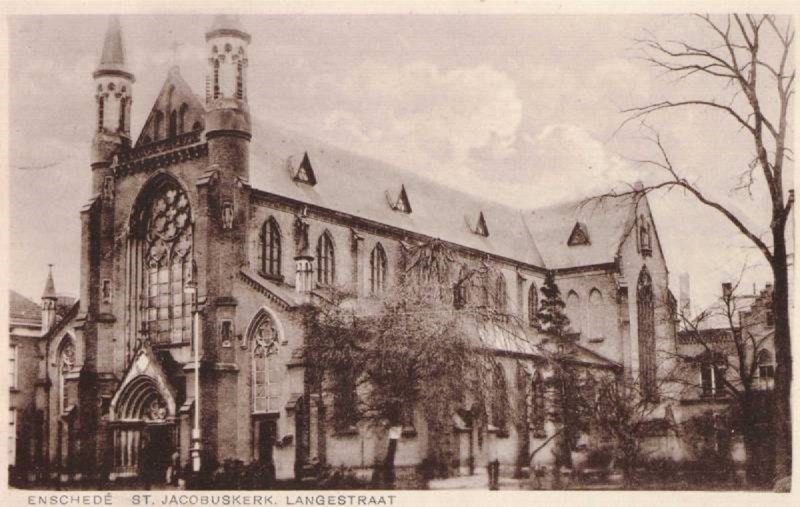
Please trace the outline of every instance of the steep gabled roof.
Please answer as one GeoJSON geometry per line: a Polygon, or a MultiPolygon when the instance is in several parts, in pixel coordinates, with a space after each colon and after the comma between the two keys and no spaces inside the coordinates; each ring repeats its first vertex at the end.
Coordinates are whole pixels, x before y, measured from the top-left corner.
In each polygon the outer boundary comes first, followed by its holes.
{"type": "Polygon", "coordinates": [[[356,155],[301,134],[261,121],[253,114],[253,133],[251,147],[250,181],[253,187],[277,195],[359,217],[387,225],[537,266],[544,266],[518,209],[462,192],[380,161],[356,155]],[[306,152],[313,161],[317,184],[312,187],[295,182],[282,168],[293,154],[306,152]],[[472,233],[464,224],[464,216],[474,216],[476,210],[482,210],[502,227],[493,228],[491,237],[487,238],[472,233]],[[402,189],[413,198],[413,213],[398,213],[387,205],[386,189],[402,189]]]}
{"type": "Polygon", "coordinates": [[[9,312],[11,319],[17,319],[37,322],[41,322],[41,308],[38,304],[13,290],[9,290],[9,312]]]}
{"type": "Polygon", "coordinates": [[[160,132],[159,140],[165,139],[169,126],[169,115],[172,110],[179,111],[183,104],[186,104],[185,121],[183,132],[192,131],[194,123],[203,121],[205,111],[205,107],[198,97],[181,75],[178,67],[172,67],[158,95],[154,101],[151,110],[135,144],[137,147],[155,140],[154,132],[154,123],[159,115],[161,123],[159,128],[160,132]]]}

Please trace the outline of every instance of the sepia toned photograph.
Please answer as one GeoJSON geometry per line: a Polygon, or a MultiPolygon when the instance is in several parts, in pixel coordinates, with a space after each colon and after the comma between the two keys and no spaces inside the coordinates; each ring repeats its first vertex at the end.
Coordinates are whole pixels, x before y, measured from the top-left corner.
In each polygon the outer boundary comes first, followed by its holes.
{"type": "Polygon", "coordinates": [[[18,490],[114,491],[503,490],[790,492],[792,469],[792,349],[790,323],[794,300],[794,17],[784,14],[549,14],[411,13],[12,14],[7,17],[8,81],[8,488],[18,490]]]}

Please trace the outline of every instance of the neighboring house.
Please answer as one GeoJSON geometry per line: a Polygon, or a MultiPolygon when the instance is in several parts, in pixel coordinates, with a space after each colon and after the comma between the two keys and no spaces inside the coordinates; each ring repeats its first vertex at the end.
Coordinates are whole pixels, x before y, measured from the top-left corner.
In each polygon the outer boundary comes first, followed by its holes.
{"type": "MultiPolygon", "coordinates": [[[[752,408],[757,424],[764,427],[763,436],[767,441],[770,407],[770,394],[774,386],[775,367],[774,334],[774,318],[772,308],[773,288],[770,283],[757,292],[754,286],[752,295],[735,291],[730,283],[723,283],[721,298],[692,319],[685,320],[677,336],[676,351],[680,366],[674,373],[678,401],[674,413],[677,422],[688,428],[698,426],[691,421],[705,418],[713,420],[715,448],[733,449],[733,459],[743,460],[742,434],[735,430],[738,402],[746,389],[750,389],[752,408]]],[[[683,434],[686,442],[698,436],[688,430],[683,434]]]]}
{"type": "MultiPolygon", "coordinates": [[[[137,138],[132,137],[130,110],[134,78],[126,67],[119,23],[112,19],[92,85],[98,109],[92,155],[92,198],[82,211],[81,299],[43,338],[42,390],[36,406],[45,416],[42,467],[64,480],[107,474],[113,479],[152,473],[157,479],[175,451],[186,464],[200,443],[205,463],[233,459],[273,463],[279,478],[291,477],[310,462],[369,468],[385,449],[367,427],[341,433],[323,417],[332,408],[312,394],[305,380],[304,331],[298,308],[329,286],[345,287],[364,300],[395,286],[409,247],[439,240],[455,253],[457,266],[483,264],[488,274],[476,291],[492,291],[504,309],[525,323],[530,346],[512,350],[496,346],[502,362],[494,374],[498,405],[522,404],[528,415],[537,410],[546,363],[533,347],[541,338],[534,328],[540,288],[547,272],[555,272],[578,345],[575,363],[640,380],[646,396],[657,399],[661,345],[675,342],[666,264],[645,194],[535,209],[519,209],[465,194],[386,164],[352,154],[264,122],[270,111],[249,111],[248,96],[265,88],[247,83],[249,34],[232,17],[220,16],[206,35],[208,70],[204,97],[197,97],[176,68],[171,70],[137,138]],[[199,324],[200,364],[193,359],[193,317],[199,324]]],[[[493,420],[498,436],[497,456],[505,468],[553,435],[554,423],[532,414],[527,421],[493,420]]],[[[454,413],[454,466],[486,462],[482,431],[454,413]]],[[[424,416],[408,406],[408,426],[395,456],[398,466],[418,465],[426,455],[424,416]]],[[[553,459],[545,451],[537,459],[553,459]]]]}
{"type": "Polygon", "coordinates": [[[35,422],[34,399],[35,384],[37,380],[40,358],[38,347],[42,326],[42,310],[39,305],[11,289],[9,296],[10,322],[9,334],[10,344],[8,369],[10,396],[8,439],[8,463],[12,480],[24,477],[33,458],[28,444],[34,436],[33,428],[41,428],[41,421],[35,422]]]}

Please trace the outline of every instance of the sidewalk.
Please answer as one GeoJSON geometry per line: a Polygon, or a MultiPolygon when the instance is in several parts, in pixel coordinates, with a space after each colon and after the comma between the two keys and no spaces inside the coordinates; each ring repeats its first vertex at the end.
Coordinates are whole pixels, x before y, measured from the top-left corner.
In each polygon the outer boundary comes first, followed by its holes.
{"type": "MultiPolygon", "coordinates": [[[[429,490],[488,490],[488,476],[485,470],[478,471],[473,475],[451,477],[444,479],[437,479],[429,481],[428,486],[429,490]]],[[[525,483],[526,479],[516,479],[501,476],[499,479],[499,490],[513,490],[526,489],[525,483]]]]}

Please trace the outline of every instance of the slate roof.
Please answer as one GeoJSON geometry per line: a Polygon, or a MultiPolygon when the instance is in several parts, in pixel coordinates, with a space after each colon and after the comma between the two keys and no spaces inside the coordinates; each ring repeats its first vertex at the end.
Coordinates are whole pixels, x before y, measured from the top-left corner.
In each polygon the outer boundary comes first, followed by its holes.
{"type": "Polygon", "coordinates": [[[38,304],[13,290],[9,290],[9,311],[11,319],[17,319],[41,323],[41,308],[38,304]]]}
{"type": "Polygon", "coordinates": [[[356,155],[301,134],[253,118],[250,173],[252,187],[269,193],[344,213],[539,267],[556,268],[612,263],[632,214],[633,198],[620,198],[581,207],[580,201],[534,210],[522,210],[460,191],[380,161],[356,155]],[[585,223],[592,240],[591,244],[569,247],[567,241],[577,220],[585,223]],[[293,177],[307,152],[316,178],[315,186],[295,181],[293,177]],[[394,210],[391,205],[403,186],[406,190],[413,212],[405,213],[394,210]],[[490,234],[486,238],[474,232],[477,218],[482,211],[490,234]]]}

